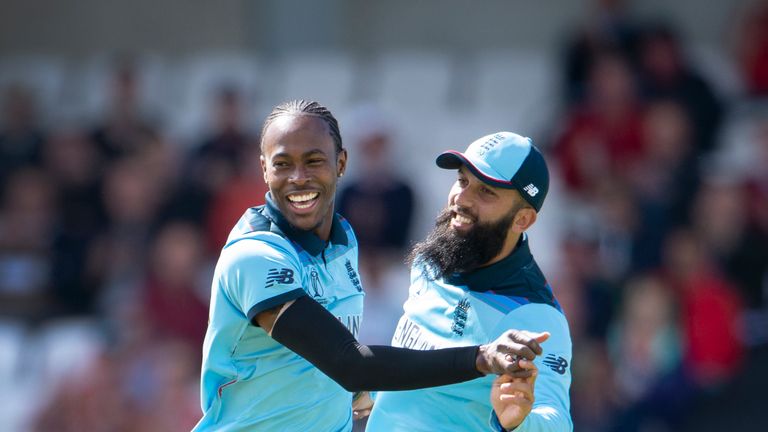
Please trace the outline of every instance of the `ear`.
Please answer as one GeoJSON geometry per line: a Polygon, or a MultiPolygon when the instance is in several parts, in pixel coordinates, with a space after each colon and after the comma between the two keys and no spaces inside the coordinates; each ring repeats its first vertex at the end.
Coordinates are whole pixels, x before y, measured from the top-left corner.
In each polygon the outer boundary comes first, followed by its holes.
{"type": "Polygon", "coordinates": [[[260,157],[260,162],[262,170],[264,182],[268,185],[267,174],[266,159],[262,154],[260,157]]]}
{"type": "Polygon", "coordinates": [[[337,156],[337,177],[341,177],[343,176],[346,169],[347,157],[347,151],[346,149],[342,149],[337,156]]]}
{"type": "Polygon", "coordinates": [[[537,212],[533,208],[527,207],[519,210],[515,216],[512,224],[511,229],[516,233],[523,233],[532,226],[535,222],[537,218],[537,212]]]}

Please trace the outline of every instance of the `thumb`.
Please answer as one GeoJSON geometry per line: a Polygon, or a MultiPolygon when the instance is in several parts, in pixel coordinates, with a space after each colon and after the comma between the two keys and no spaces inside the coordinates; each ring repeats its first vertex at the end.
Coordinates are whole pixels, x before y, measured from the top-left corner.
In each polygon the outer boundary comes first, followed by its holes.
{"type": "Polygon", "coordinates": [[[542,332],[535,336],[534,337],[534,338],[537,342],[542,343],[549,339],[550,335],[550,333],[548,332],[542,332]]]}

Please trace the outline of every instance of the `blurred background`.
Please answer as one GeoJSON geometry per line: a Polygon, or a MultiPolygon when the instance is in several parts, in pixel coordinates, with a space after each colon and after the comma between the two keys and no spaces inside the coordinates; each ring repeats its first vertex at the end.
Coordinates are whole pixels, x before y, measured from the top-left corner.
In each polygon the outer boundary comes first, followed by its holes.
{"type": "Polygon", "coordinates": [[[272,106],[291,98],[316,99],[336,113],[349,155],[350,171],[341,181],[337,209],[354,224],[361,244],[361,275],[367,292],[362,341],[388,344],[407,292],[408,276],[403,257],[411,243],[426,236],[455,176],[434,166],[434,157],[445,148],[462,149],[481,136],[504,129],[532,137],[549,161],[553,184],[539,219],[531,231],[531,247],[567,313],[574,343],[572,414],[577,431],[768,431],[765,391],[768,380],[768,1],[715,0],[443,1],[266,0],[260,1],[2,1],[0,16],[0,431],[188,431],[200,417],[198,379],[213,265],[230,228],[247,207],[263,203],[265,189],[258,162],[260,125],[272,106]]]}

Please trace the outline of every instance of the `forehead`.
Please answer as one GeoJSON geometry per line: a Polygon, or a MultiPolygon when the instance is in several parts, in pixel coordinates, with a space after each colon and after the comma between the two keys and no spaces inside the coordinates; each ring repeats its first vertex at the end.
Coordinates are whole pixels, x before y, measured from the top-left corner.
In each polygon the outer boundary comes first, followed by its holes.
{"type": "Polygon", "coordinates": [[[335,145],[328,126],[324,120],[316,116],[308,115],[283,115],[274,119],[264,132],[263,145],[265,156],[269,156],[275,153],[302,153],[317,150],[330,154],[334,152],[335,145]]]}
{"type": "Polygon", "coordinates": [[[458,170],[459,175],[467,179],[471,184],[482,185],[490,189],[503,198],[505,202],[516,203],[523,198],[519,194],[515,189],[503,188],[486,183],[472,173],[466,166],[462,165],[458,170]]]}

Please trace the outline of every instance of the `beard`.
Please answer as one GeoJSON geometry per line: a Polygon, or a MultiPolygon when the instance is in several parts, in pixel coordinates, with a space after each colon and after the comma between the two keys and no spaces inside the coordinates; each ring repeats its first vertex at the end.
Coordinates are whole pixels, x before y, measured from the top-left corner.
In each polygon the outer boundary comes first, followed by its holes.
{"type": "Polygon", "coordinates": [[[465,234],[461,234],[449,225],[454,213],[446,207],[436,219],[435,227],[425,240],[414,245],[407,258],[408,263],[424,267],[427,277],[433,280],[440,279],[450,274],[467,272],[480,267],[490,261],[500,253],[506,239],[509,228],[513,221],[518,209],[516,208],[499,220],[491,223],[476,223],[474,227],[465,234]]]}

